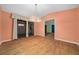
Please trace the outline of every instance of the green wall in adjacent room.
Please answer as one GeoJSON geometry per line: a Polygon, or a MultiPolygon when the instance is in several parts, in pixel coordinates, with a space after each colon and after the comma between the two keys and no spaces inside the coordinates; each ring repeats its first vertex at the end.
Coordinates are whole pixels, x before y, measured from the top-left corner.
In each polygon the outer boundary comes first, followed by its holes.
{"type": "Polygon", "coordinates": [[[46,20],[45,25],[47,25],[47,33],[51,33],[52,31],[51,27],[52,29],[52,25],[54,25],[54,20],[49,20],[51,21],[47,21],[46,20]]]}

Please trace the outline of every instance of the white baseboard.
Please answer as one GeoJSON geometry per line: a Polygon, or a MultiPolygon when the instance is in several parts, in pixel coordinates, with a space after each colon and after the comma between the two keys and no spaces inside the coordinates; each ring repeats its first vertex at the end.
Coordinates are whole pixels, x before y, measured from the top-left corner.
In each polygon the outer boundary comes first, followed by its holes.
{"type": "Polygon", "coordinates": [[[3,42],[0,42],[0,46],[2,43],[3,42]]]}
{"type": "Polygon", "coordinates": [[[36,36],[40,36],[45,37],[45,35],[38,34],[40,35],[33,35],[36,36]]]}
{"type": "Polygon", "coordinates": [[[4,40],[0,42],[0,46],[3,42],[11,41],[11,39],[7,39],[9,40],[4,40]]]}
{"type": "Polygon", "coordinates": [[[75,44],[79,46],[79,43],[77,42],[70,41],[65,39],[57,38],[55,36],[55,40],[58,40],[70,43],[75,44]]]}

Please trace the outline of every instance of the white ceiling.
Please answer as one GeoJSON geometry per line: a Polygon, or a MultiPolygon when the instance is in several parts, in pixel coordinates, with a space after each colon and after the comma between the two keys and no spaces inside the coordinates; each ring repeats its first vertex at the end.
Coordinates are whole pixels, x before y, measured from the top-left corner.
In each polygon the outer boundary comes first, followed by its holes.
{"type": "Polygon", "coordinates": [[[61,11],[69,9],[75,8],[79,6],[78,4],[38,4],[37,6],[37,10],[35,13],[35,5],[33,4],[1,4],[1,5],[3,9],[4,10],[10,12],[14,14],[16,14],[24,16],[32,16],[36,14],[34,13],[38,14],[36,15],[39,16],[39,17],[47,15],[48,13],[61,11]]]}

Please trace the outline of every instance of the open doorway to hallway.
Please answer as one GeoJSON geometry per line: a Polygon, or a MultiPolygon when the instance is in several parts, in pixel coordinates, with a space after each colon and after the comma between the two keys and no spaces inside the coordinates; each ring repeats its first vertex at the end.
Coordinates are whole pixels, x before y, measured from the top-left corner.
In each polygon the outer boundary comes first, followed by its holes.
{"type": "Polygon", "coordinates": [[[53,36],[54,37],[55,30],[55,26],[54,19],[49,20],[45,21],[45,36],[53,36]]]}
{"type": "Polygon", "coordinates": [[[17,34],[18,38],[25,37],[26,37],[26,21],[22,20],[17,20],[17,34]]]}

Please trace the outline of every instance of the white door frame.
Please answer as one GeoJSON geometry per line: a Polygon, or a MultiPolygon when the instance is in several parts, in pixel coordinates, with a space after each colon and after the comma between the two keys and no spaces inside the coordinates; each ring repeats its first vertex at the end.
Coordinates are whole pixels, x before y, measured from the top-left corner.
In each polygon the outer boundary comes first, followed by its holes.
{"type": "MultiPolygon", "coordinates": [[[[50,21],[50,20],[54,19],[54,25],[55,23],[54,30],[55,30],[54,35],[54,39],[56,36],[56,19],[54,18],[49,18],[51,19],[46,21],[50,21]]],[[[46,20],[44,18],[44,37],[45,35],[45,24],[46,20]]]]}

